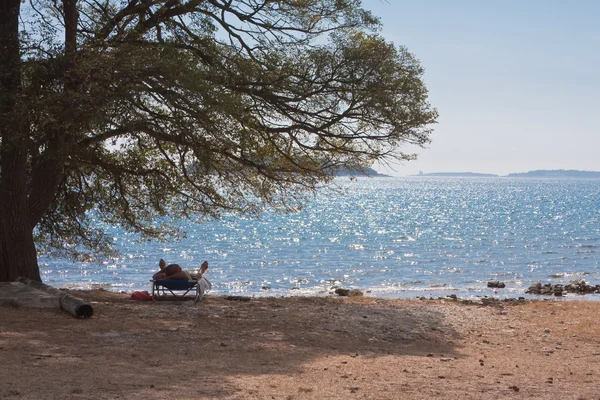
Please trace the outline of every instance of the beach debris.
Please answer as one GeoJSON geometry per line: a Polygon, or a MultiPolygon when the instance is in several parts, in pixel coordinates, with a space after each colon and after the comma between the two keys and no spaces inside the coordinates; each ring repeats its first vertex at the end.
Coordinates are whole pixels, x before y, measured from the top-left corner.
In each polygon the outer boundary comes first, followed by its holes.
{"type": "Polygon", "coordinates": [[[58,289],[40,282],[23,277],[18,277],[17,281],[23,284],[56,297],[61,309],[69,313],[78,318],[89,318],[93,316],[94,311],[91,305],[90,305],[83,300],[58,289]]]}
{"type": "Polygon", "coordinates": [[[335,289],[334,293],[339,295],[340,296],[348,296],[350,291],[349,289],[348,289],[339,288],[335,289]]]}
{"type": "Polygon", "coordinates": [[[493,281],[488,281],[487,283],[487,287],[494,288],[505,288],[505,283],[495,280],[493,281]]]}

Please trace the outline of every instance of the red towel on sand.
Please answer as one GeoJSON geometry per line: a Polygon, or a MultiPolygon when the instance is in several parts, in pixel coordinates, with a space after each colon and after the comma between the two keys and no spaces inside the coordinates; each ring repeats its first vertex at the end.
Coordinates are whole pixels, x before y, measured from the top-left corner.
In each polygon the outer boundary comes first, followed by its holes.
{"type": "Polygon", "coordinates": [[[131,295],[131,299],[138,300],[152,300],[152,295],[147,291],[134,291],[131,295]]]}

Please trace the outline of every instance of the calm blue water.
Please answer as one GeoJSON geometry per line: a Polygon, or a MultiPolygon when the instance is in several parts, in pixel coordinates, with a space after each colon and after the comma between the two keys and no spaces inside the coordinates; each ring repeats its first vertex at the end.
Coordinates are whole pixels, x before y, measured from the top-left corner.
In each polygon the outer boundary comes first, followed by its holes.
{"type": "Polygon", "coordinates": [[[213,293],[258,296],[279,296],[325,294],[334,286],[363,289],[369,296],[386,297],[434,296],[456,294],[460,297],[492,296],[497,297],[515,297],[523,295],[528,286],[536,282],[566,283],[575,279],[584,279],[593,284],[600,283],[600,180],[411,177],[407,178],[340,178],[336,182],[344,192],[335,194],[320,194],[299,213],[288,215],[266,214],[259,220],[232,217],[199,225],[186,223],[187,237],[179,242],[159,243],[137,242],[135,236],[114,227],[110,230],[123,257],[106,260],[99,264],[40,258],[43,281],[58,287],[79,288],[102,287],[109,290],[148,290],[150,278],[160,258],[195,270],[203,260],[208,260],[210,267],[207,277],[213,282],[213,293]],[[507,287],[496,292],[485,286],[490,279],[504,281],[507,287]]]}

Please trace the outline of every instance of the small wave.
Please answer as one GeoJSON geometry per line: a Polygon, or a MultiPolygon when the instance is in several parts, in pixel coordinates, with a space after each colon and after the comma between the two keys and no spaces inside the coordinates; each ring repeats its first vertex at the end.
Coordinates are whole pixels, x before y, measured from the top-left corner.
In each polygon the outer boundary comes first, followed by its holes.
{"type": "Polygon", "coordinates": [[[553,274],[549,276],[552,279],[560,279],[573,277],[582,276],[587,276],[591,274],[588,272],[569,272],[567,273],[561,273],[553,274]]]}
{"type": "Polygon", "coordinates": [[[401,236],[394,239],[393,238],[393,242],[412,242],[416,241],[416,239],[410,236],[401,236]]]}
{"type": "Polygon", "coordinates": [[[111,283],[89,282],[68,282],[60,285],[62,287],[60,288],[69,289],[93,290],[102,289],[111,291],[115,291],[118,288],[126,287],[128,288],[133,286],[133,283],[121,284],[111,283]]]}
{"type": "Polygon", "coordinates": [[[365,250],[366,248],[367,247],[361,244],[352,244],[347,247],[354,250],[365,250]]]}
{"type": "Polygon", "coordinates": [[[449,273],[456,273],[461,274],[467,272],[463,269],[458,267],[446,267],[442,269],[444,273],[448,272],[449,273]]]}
{"type": "Polygon", "coordinates": [[[409,287],[413,285],[418,285],[423,283],[423,281],[419,280],[414,280],[416,281],[400,282],[395,282],[391,284],[391,287],[409,287]]]}
{"type": "Polygon", "coordinates": [[[321,282],[324,282],[330,284],[335,285],[339,284],[343,282],[343,280],[335,279],[328,279],[324,280],[321,280],[321,282]]]}
{"type": "Polygon", "coordinates": [[[299,285],[306,284],[310,282],[310,280],[306,278],[294,278],[296,279],[291,279],[290,282],[291,283],[299,285]]]}

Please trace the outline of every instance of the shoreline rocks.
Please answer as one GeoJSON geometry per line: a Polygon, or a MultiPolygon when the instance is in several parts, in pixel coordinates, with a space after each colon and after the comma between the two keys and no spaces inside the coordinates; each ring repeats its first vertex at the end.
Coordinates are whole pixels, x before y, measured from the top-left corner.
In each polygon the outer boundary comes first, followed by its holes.
{"type": "Polygon", "coordinates": [[[589,284],[584,280],[579,280],[577,281],[572,281],[565,285],[561,284],[555,284],[545,283],[547,284],[537,283],[532,285],[527,289],[526,293],[540,295],[553,295],[559,297],[567,293],[586,294],[600,293],[600,285],[593,286],[589,284]]]}
{"type": "Polygon", "coordinates": [[[340,296],[346,297],[360,297],[364,295],[362,291],[358,289],[352,289],[336,288],[334,292],[336,294],[340,296]]]}

